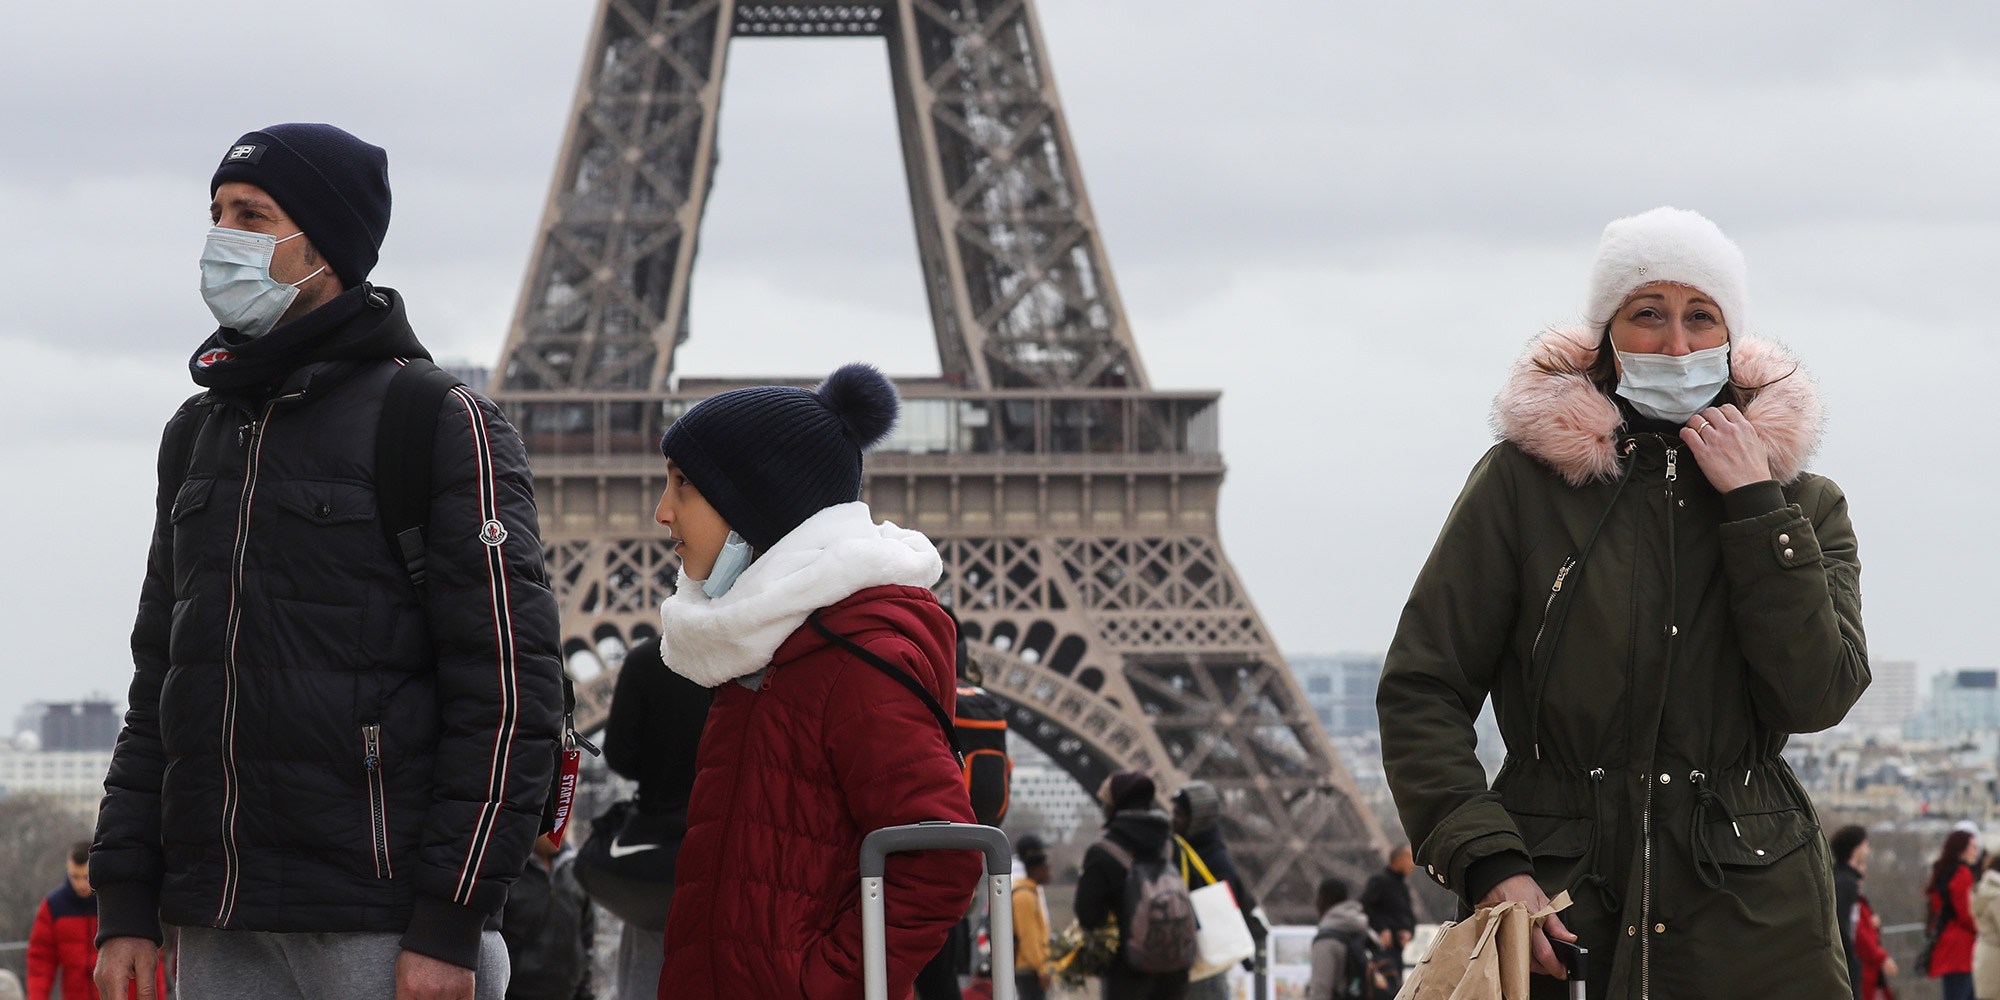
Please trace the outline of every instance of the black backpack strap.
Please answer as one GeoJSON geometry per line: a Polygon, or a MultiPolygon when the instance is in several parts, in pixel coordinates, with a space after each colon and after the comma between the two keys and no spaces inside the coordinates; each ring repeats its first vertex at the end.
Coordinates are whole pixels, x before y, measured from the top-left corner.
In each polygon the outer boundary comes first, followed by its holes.
{"type": "Polygon", "coordinates": [[[426,579],[424,531],[430,512],[432,459],[437,415],[447,394],[463,382],[427,360],[415,359],[405,362],[390,380],[380,417],[376,443],[376,485],[378,516],[393,551],[401,557],[412,582],[421,592],[426,579]]]}
{"type": "Polygon", "coordinates": [[[964,755],[959,743],[953,721],[933,695],[911,675],[825,625],[816,609],[808,617],[808,621],[819,634],[893,679],[919,697],[933,715],[949,745],[961,771],[965,765],[964,755]]]}

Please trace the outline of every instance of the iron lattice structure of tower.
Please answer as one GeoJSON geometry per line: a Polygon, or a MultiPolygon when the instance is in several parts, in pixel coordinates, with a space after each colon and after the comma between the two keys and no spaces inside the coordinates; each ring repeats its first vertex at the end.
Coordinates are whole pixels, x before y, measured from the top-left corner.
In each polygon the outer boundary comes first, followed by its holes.
{"type": "Polygon", "coordinates": [[[533,260],[496,375],[495,395],[521,428],[533,458],[550,571],[562,608],[567,654],[600,659],[606,669],[581,685],[579,715],[586,729],[600,722],[625,645],[657,632],[657,605],[673,591],[677,562],[650,512],[664,480],[656,443],[667,425],[695,401],[747,382],[674,378],[673,351],[685,339],[696,239],[713,172],[720,96],[732,37],[882,36],[887,42],[919,249],[943,377],[899,380],[905,411],[895,436],[868,456],[865,495],[877,516],[920,529],[938,541],[948,570],[936,589],[959,616],[988,689],[1010,702],[1012,725],[1090,789],[1122,767],[1151,771],[1165,792],[1198,777],[1222,790],[1230,849],[1261,900],[1279,920],[1310,920],[1313,888],[1324,874],[1359,879],[1376,866],[1385,842],[1221,549],[1215,518],[1223,472],[1215,393],[1154,391],[1144,373],[1082,183],[1030,0],[895,0],[871,4],[756,4],[719,0],[601,0],[533,260]]]}

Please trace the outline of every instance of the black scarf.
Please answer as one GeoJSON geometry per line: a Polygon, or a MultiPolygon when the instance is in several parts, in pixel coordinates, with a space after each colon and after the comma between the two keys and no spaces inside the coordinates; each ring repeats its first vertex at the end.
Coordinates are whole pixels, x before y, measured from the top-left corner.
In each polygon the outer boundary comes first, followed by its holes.
{"type": "Polygon", "coordinates": [[[206,388],[237,391],[270,390],[304,365],[323,361],[378,360],[393,358],[431,358],[408,324],[401,296],[393,290],[364,284],[344,292],[301,317],[254,339],[227,327],[216,329],[191,356],[189,364],[192,380],[206,388]]]}

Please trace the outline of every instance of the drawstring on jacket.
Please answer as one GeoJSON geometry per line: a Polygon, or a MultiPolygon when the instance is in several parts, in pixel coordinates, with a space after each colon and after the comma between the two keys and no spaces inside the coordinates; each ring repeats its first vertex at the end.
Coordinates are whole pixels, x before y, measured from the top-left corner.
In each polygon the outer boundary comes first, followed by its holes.
{"type": "Polygon", "coordinates": [[[1601,872],[1600,865],[1605,826],[1604,780],[1605,772],[1603,768],[1595,768],[1588,772],[1592,781],[1593,803],[1593,826],[1591,844],[1584,871],[1571,886],[1589,884],[1599,893],[1607,913],[1617,913],[1621,911],[1621,897],[1608,877],[1601,872]]]}
{"type": "Polygon", "coordinates": [[[1712,808],[1718,810],[1729,823],[1739,842],[1744,840],[1737,820],[1722,797],[1708,786],[1704,772],[1696,770],[1689,776],[1696,790],[1689,837],[1690,848],[1696,872],[1703,884],[1711,889],[1720,889],[1724,881],[1724,871],[1704,836],[1708,810],[1712,808]]]}
{"type": "MultiPolygon", "coordinates": [[[[1540,758],[1539,735],[1539,716],[1547,677],[1555,657],[1570,608],[1574,601],[1573,597],[1564,602],[1560,617],[1554,623],[1554,630],[1550,636],[1549,651],[1539,666],[1530,662],[1533,693],[1528,706],[1531,745],[1536,758],[1540,758]]],[[[1631,458],[1620,478],[1611,500],[1606,506],[1570,572],[1575,577],[1581,577],[1584,566],[1619,499],[1632,478],[1638,464],[1636,458],[1631,458]]],[[[1636,440],[1629,438],[1624,450],[1629,459],[1636,447],[1636,440]]],[[[1572,596],[1576,585],[1572,582],[1572,596]]]]}

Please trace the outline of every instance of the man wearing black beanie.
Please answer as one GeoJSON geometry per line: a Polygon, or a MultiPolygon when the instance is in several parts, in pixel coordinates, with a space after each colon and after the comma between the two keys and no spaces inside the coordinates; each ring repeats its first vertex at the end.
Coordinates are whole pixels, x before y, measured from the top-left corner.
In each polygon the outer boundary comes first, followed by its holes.
{"type": "MultiPolygon", "coordinates": [[[[202,389],[168,421],[160,451],[154,530],[133,638],[135,674],[98,821],[90,873],[99,898],[98,992],[122,1000],[129,979],[149,985],[164,924],[179,927],[178,993],[201,998],[385,997],[462,1000],[503,996],[508,969],[496,917],[535,840],[555,763],[561,701],[557,609],[544,572],[527,457],[519,437],[495,404],[460,384],[431,412],[384,415],[390,383],[400,370],[430,367],[397,291],[369,283],[391,212],[386,153],[331,125],[283,124],[248,133],[227,148],[210,182],[212,227],[201,260],[201,292],[221,325],[193,352],[188,370],[202,389]],[[381,522],[394,499],[376,465],[379,424],[429,439],[428,508],[413,549],[394,548],[381,522]]],[[[402,463],[396,481],[424,480],[402,463]]]]}

